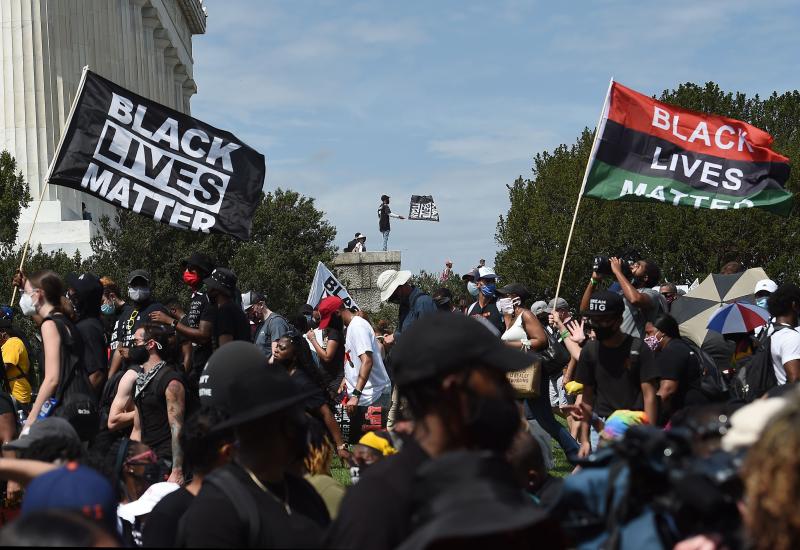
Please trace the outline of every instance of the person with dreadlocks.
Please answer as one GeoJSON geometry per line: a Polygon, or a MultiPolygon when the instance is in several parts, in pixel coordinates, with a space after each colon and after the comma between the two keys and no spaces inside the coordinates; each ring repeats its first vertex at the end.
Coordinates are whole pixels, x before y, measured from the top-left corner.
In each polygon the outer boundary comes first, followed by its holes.
{"type": "Polygon", "coordinates": [[[295,383],[303,392],[314,390],[313,394],[305,400],[304,404],[307,412],[322,421],[330,434],[336,446],[338,455],[344,460],[350,460],[350,455],[334,416],[334,403],[321,372],[315,365],[308,345],[300,332],[291,327],[289,333],[278,340],[274,356],[275,363],[285,368],[295,383]]]}
{"type": "Polygon", "coordinates": [[[333,456],[334,445],[326,428],[320,421],[313,417],[309,419],[307,455],[304,459],[305,478],[321,496],[332,520],[336,517],[345,492],[344,486],[332,476],[331,467],[333,456]]]}

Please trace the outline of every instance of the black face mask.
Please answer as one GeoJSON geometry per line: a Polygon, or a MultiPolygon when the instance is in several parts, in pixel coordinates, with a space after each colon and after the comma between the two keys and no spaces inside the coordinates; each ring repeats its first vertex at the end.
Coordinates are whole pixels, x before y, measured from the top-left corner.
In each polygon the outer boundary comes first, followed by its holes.
{"type": "Polygon", "coordinates": [[[510,446],[516,433],[520,430],[520,415],[512,394],[499,396],[489,396],[479,395],[465,385],[464,390],[469,396],[469,410],[465,425],[474,444],[481,449],[490,450],[504,454],[510,446]]]}
{"type": "Polygon", "coordinates": [[[149,359],[149,353],[145,345],[137,345],[129,348],[128,356],[131,363],[140,365],[146,363],[149,359]]]}
{"type": "Polygon", "coordinates": [[[605,340],[615,335],[617,331],[613,326],[601,326],[593,325],[593,329],[595,333],[596,338],[600,341],[605,340]]]}

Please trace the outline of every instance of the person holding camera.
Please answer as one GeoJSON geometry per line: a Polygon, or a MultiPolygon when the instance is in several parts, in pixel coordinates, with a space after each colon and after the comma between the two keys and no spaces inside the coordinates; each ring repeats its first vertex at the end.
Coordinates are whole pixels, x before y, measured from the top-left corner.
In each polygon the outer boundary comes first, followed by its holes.
{"type": "Polygon", "coordinates": [[[621,328],[623,333],[639,338],[643,338],[645,334],[644,330],[647,322],[653,322],[659,314],[667,312],[668,308],[666,301],[662,295],[651,287],[658,285],[661,275],[661,271],[658,265],[650,259],[642,259],[629,264],[621,258],[614,257],[610,258],[598,257],[594,260],[593,272],[581,301],[581,310],[587,310],[592,293],[596,292],[601,281],[608,276],[613,276],[620,288],[624,303],[623,322],[621,328]]]}

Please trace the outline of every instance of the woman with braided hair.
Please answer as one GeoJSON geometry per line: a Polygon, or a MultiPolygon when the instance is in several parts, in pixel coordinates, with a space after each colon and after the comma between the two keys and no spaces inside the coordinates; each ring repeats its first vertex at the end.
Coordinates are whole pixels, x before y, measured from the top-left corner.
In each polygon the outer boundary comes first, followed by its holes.
{"type": "Polygon", "coordinates": [[[314,365],[310,350],[302,334],[291,328],[289,333],[278,340],[274,357],[275,363],[285,368],[303,393],[310,392],[305,401],[306,411],[323,422],[336,446],[338,455],[344,460],[350,460],[350,454],[334,415],[334,403],[319,369],[314,365]]]}

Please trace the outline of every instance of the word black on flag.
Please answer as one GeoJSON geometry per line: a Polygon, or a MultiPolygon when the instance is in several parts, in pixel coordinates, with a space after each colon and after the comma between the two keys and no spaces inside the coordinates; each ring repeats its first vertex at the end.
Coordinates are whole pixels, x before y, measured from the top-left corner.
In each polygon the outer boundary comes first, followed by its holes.
{"type": "Polygon", "coordinates": [[[329,269],[322,262],[318,262],[314,278],[310,290],[307,301],[308,304],[315,308],[317,307],[322,299],[331,296],[337,296],[342,299],[343,303],[346,308],[359,310],[359,308],[350,295],[347,289],[343,286],[329,269]]]}
{"type": "Polygon", "coordinates": [[[85,69],[69,121],[48,176],[49,183],[72,188],[95,196],[118,207],[130,210],[175,227],[194,231],[227,233],[243,240],[249,239],[254,214],[260,200],[265,174],[265,158],[228,132],[215,128],[198,120],[133,93],[85,69]]]}
{"type": "Polygon", "coordinates": [[[439,216],[437,208],[432,196],[411,195],[411,199],[408,219],[410,220],[439,221],[439,216]]]}

